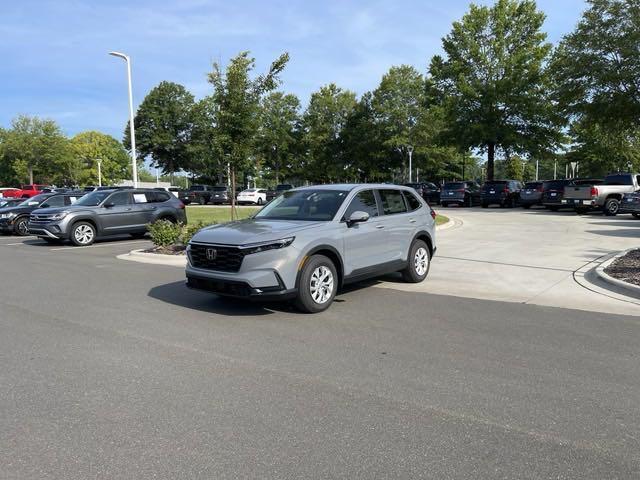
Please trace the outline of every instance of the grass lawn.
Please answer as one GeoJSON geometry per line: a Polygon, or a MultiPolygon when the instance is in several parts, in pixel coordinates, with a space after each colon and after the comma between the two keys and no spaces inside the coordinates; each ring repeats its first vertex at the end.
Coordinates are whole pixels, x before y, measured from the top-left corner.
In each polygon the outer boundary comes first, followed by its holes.
{"type": "MultiPolygon", "coordinates": [[[[201,221],[207,224],[218,223],[224,223],[230,221],[231,217],[230,218],[231,211],[230,206],[187,206],[186,209],[188,223],[195,223],[201,221]]],[[[239,218],[246,218],[258,210],[258,208],[246,207],[237,208],[239,218]]],[[[448,217],[439,214],[436,219],[436,224],[440,225],[449,221],[448,217]]]]}
{"type": "MultiPolygon", "coordinates": [[[[227,206],[186,206],[187,222],[190,223],[196,223],[201,221],[206,224],[221,223],[225,223],[231,221],[231,207],[227,205],[227,206]]],[[[243,207],[236,209],[239,218],[246,218],[259,209],[243,207]]]]}

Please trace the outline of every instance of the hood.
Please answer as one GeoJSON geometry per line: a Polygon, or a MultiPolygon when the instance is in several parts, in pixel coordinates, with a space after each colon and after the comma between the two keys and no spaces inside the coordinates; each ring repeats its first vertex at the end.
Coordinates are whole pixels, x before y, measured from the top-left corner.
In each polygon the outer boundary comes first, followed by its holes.
{"type": "Polygon", "coordinates": [[[240,245],[277,240],[291,236],[295,236],[296,232],[326,224],[325,222],[249,219],[240,221],[217,225],[205,228],[194,235],[192,241],[199,243],[207,243],[227,245],[240,245]]]}
{"type": "Polygon", "coordinates": [[[18,214],[29,213],[38,208],[35,206],[12,206],[14,207],[10,207],[0,208],[0,214],[4,214],[13,213],[18,214]]]}

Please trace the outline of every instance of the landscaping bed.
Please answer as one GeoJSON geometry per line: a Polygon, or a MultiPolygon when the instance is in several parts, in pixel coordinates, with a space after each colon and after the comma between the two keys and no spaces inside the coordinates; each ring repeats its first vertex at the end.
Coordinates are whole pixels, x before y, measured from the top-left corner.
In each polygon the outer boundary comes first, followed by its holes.
{"type": "Polygon", "coordinates": [[[628,252],[626,255],[617,259],[603,271],[607,274],[616,279],[635,285],[640,286],[640,249],[636,249],[628,252]]]}

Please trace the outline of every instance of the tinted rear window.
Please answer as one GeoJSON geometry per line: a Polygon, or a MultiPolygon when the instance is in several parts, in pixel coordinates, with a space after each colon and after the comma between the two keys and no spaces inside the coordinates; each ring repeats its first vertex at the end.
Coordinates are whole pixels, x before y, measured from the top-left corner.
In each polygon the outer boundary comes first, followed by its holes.
{"type": "Polygon", "coordinates": [[[421,203],[415,195],[409,192],[405,191],[403,193],[407,204],[409,209],[409,211],[414,211],[420,208],[422,205],[421,203]]]}
{"type": "Polygon", "coordinates": [[[461,182],[452,182],[450,183],[446,183],[443,187],[444,190],[457,190],[466,188],[466,187],[465,183],[461,182]]]}
{"type": "Polygon", "coordinates": [[[507,183],[506,181],[493,181],[491,182],[486,182],[484,185],[485,188],[504,188],[507,183]]]}
{"type": "Polygon", "coordinates": [[[631,175],[607,175],[604,181],[604,185],[623,185],[627,186],[629,185],[633,185],[633,180],[631,175]]]}
{"type": "Polygon", "coordinates": [[[212,188],[212,191],[219,192],[225,192],[227,191],[227,187],[221,186],[217,186],[212,188]]]}
{"type": "Polygon", "coordinates": [[[568,180],[561,180],[559,181],[553,181],[545,182],[544,181],[543,186],[545,190],[561,190],[570,183],[568,180]]]}
{"type": "Polygon", "coordinates": [[[199,185],[194,185],[189,189],[192,191],[205,191],[205,186],[199,185]]]}
{"type": "Polygon", "coordinates": [[[537,189],[541,187],[542,186],[542,182],[529,182],[524,185],[525,190],[526,189],[537,189]]]}

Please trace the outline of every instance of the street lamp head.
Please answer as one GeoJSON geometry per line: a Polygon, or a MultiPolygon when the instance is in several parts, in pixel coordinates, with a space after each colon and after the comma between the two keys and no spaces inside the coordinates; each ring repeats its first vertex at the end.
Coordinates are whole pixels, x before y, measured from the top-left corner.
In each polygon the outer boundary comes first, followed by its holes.
{"type": "Polygon", "coordinates": [[[112,51],[108,53],[110,55],[124,59],[126,61],[130,60],[129,59],[128,55],[125,54],[120,52],[112,51]]]}
{"type": "Polygon", "coordinates": [[[408,153],[412,153],[414,148],[412,147],[414,146],[408,145],[407,144],[407,148],[406,146],[408,153]]]}

